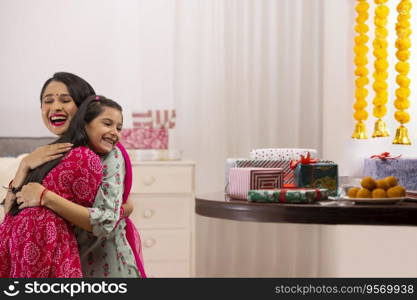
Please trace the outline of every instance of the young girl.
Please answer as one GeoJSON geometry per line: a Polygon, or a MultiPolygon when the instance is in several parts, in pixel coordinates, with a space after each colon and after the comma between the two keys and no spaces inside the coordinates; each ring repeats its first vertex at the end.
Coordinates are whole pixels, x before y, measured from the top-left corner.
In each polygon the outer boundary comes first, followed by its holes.
{"type": "MultiPolygon", "coordinates": [[[[129,215],[133,207],[127,200],[130,191],[132,179],[132,170],[128,156],[122,145],[120,143],[107,155],[101,157],[102,165],[106,166],[102,182],[91,210],[63,198],[57,198],[49,193],[45,195],[44,205],[74,225],[79,248],[84,277],[147,277],[143,268],[139,236],[130,218],[120,219],[129,215]],[[132,249],[134,258],[132,260],[132,249]]],[[[42,118],[47,129],[51,132],[60,136],[68,130],[69,124],[85,98],[95,94],[94,90],[89,83],[77,75],[65,72],[58,72],[45,82],[40,95],[42,118]]],[[[71,145],[64,143],[57,143],[38,148],[24,158],[12,183],[12,187],[21,186],[28,170],[36,167],[50,160],[60,156],[61,152],[69,151],[71,145]]],[[[34,184],[28,184],[22,190],[21,199],[24,207],[36,206],[40,203],[36,197],[42,192],[42,186],[34,184]]],[[[7,202],[5,208],[5,213],[8,212],[7,202]]]]}
{"type": "Polygon", "coordinates": [[[41,187],[41,192],[35,193],[39,206],[24,209],[19,212],[15,206],[5,218],[0,228],[0,277],[82,277],[81,265],[75,236],[70,225],[50,210],[44,207],[43,201],[53,198],[64,198],[85,206],[91,207],[102,179],[102,168],[100,158],[97,154],[104,155],[112,151],[119,138],[122,122],[121,107],[114,101],[97,96],[84,102],[80,107],[69,128],[55,143],[72,143],[75,147],[62,157],[58,158],[30,171],[24,182],[26,185],[21,189],[11,191],[16,194],[17,199],[16,203],[21,203],[21,208],[28,207],[21,201],[23,194],[28,192],[30,186],[41,187]]]}

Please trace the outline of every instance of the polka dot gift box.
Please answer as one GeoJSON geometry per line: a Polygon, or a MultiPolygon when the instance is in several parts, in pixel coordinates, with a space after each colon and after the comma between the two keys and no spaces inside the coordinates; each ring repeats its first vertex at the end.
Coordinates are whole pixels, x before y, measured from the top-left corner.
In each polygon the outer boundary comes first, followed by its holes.
{"type": "Polygon", "coordinates": [[[300,157],[300,155],[306,156],[309,152],[312,159],[318,158],[317,150],[315,149],[288,148],[265,148],[263,149],[255,149],[250,152],[250,158],[258,160],[298,160],[300,157]]]}

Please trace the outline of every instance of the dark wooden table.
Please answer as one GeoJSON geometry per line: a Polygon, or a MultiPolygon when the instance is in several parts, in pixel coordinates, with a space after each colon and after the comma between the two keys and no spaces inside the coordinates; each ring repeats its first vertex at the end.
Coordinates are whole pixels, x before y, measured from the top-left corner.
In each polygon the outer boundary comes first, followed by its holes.
{"type": "Polygon", "coordinates": [[[195,210],[197,214],[208,217],[242,221],[266,222],[287,223],[322,224],[339,224],[362,225],[388,225],[417,226],[417,200],[409,199],[396,204],[372,205],[357,204],[349,206],[325,206],[318,204],[289,204],[267,203],[253,203],[242,200],[231,199],[222,192],[215,193],[196,196],[195,205],[195,210]]]}

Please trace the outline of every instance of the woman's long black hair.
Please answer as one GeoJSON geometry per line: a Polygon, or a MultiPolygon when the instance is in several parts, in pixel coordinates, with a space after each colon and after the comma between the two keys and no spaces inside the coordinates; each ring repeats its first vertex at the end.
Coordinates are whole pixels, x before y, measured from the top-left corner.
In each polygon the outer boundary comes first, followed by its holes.
{"type": "MultiPolygon", "coordinates": [[[[91,96],[82,102],[79,108],[71,122],[67,131],[59,138],[50,144],[63,143],[72,143],[74,147],[85,146],[89,146],[89,139],[85,129],[86,125],[92,121],[102,113],[104,107],[108,107],[116,109],[122,112],[122,109],[120,105],[114,101],[103,96],[91,96]]],[[[56,166],[57,166],[65,155],[48,162],[30,171],[24,181],[21,187],[16,190],[20,191],[23,186],[28,183],[33,182],[41,183],[45,176],[56,166]]],[[[19,211],[17,202],[15,200],[10,211],[11,215],[16,215],[19,211]]]]}
{"type": "Polygon", "coordinates": [[[46,81],[41,89],[40,98],[42,104],[42,98],[45,90],[49,84],[53,81],[60,82],[66,85],[67,88],[70,95],[78,108],[84,100],[91,96],[96,94],[92,87],[87,81],[80,77],[74,74],[67,72],[58,72],[53,74],[53,76],[46,81]]]}

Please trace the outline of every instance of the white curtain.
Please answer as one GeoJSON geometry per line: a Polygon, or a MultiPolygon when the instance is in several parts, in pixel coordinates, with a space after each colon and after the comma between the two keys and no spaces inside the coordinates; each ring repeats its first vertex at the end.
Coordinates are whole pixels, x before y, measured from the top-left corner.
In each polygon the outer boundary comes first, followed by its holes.
{"type": "Polygon", "coordinates": [[[198,164],[197,188],[200,193],[223,189],[224,160],[228,157],[247,157],[253,148],[279,147],[309,147],[321,150],[321,65],[320,47],[321,43],[320,1],[284,0],[178,0],[176,4],[175,19],[174,90],[175,106],[178,111],[178,120],[175,132],[175,146],[185,150],[185,156],[196,160],[198,164]]]}
{"type": "MultiPolygon", "coordinates": [[[[269,148],[306,147],[321,150],[322,103],[321,76],[321,0],[178,0],[175,7],[174,60],[174,99],[178,115],[173,147],[184,149],[184,156],[197,162],[197,194],[223,190],[225,159],[229,157],[248,157],[251,149],[258,148],[269,148]]],[[[283,225],[248,223],[197,217],[197,276],[315,276],[317,273],[319,226],[287,224],[283,225]]]]}

